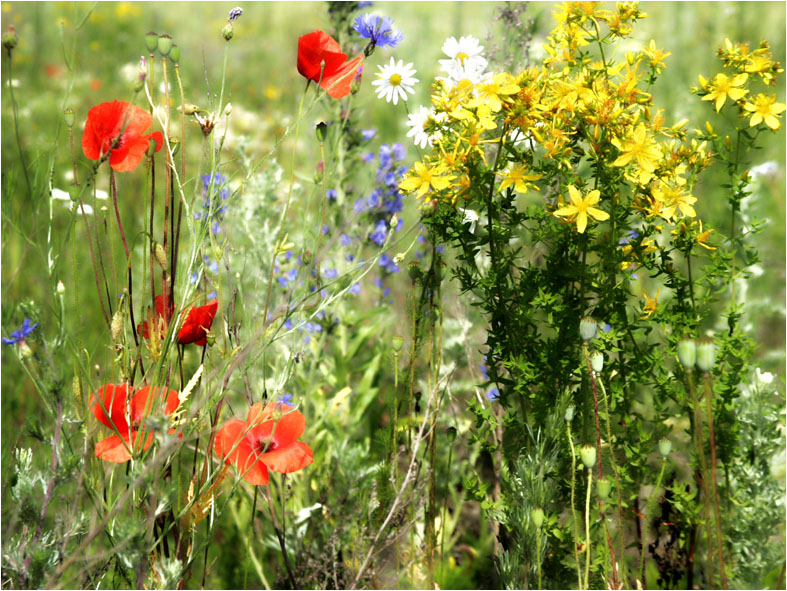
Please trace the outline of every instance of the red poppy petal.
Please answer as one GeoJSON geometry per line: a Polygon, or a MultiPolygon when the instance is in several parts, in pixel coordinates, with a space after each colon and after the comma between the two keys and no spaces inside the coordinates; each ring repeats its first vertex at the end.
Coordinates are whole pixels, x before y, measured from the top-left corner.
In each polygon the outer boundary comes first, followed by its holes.
{"type": "Polygon", "coordinates": [[[178,392],[174,390],[166,390],[166,402],[164,402],[165,390],[163,387],[155,386],[146,386],[138,391],[133,397],[130,402],[130,416],[133,423],[138,423],[142,421],[144,417],[154,414],[161,413],[163,403],[165,405],[163,411],[165,415],[171,414],[179,406],[179,401],[178,392]]]}
{"type": "Polygon", "coordinates": [[[127,404],[129,396],[133,390],[125,384],[116,385],[114,384],[105,384],[95,393],[91,395],[90,403],[92,414],[104,425],[110,428],[115,428],[121,433],[127,433],[129,428],[125,414],[127,404]]]}
{"type": "Polygon", "coordinates": [[[277,472],[284,473],[289,473],[297,471],[305,467],[313,462],[313,453],[310,447],[304,443],[297,441],[287,446],[264,454],[260,457],[267,467],[277,472]]]}
{"type": "Polygon", "coordinates": [[[252,453],[244,458],[240,457],[239,462],[236,466],[239,472],[246,481],[253,485],[267,485],[269,480],[268,469],[261,459],[257,454],[252,453]]]}
{"type": "Polygon", "coordinates": [[[178,333],[178,343],[185,344],[195,343],[200,346],[204,346],[207,344],[206,337],[206,330],[210,329],[218,309],[218,301],[214,300],[207,305],[193,308],[189,311],[182,327],[178,333]]]}
{"type": "Polygon", "coordinates": [[[357,73],[362,60],[364,56],[361,55],[347,62],[335,71],[328,74],[324,75],[320,85],[332,98],[341,98],[349,94],[351,90],[351,85],[357,73]]]}
{"type": "Polygon", "coordinates": [[[159,152],[163,146],[164,142],[163,134],[160,132],[154,132],[145,137],[148,142],[151,139],[155,140],[156,146],[155,152],[159,152]]]}
{"type": "Polygon", "coordinates": [[[130,439],[127,434],[122,440],[118,435],[111,436],[97,443],[95,449],[95,455],[105,461],[116,463],[122,463],[131,459],[130,449],[139,452],[146,450],[151,446],[153,439],[153,434],[141,432],[132,431],[130,439]],[[141,446],[137,441],[140,435],[145,439],[141,446]]]}
{"type": "Polygon", "coordinates": [[[231,462],[237,465],[239,449],[244,448],[244,458],[251,453],[251,445],[245,436],[248,430],[247,424],[240,420],[236,419],[231,419],[224,424],[217,432],[214,444],[214,451],[217,456],[225,459],[227,464],[231,462]]]}
{"type": "Polygon", "coordinates": [[[98,160],[101,156],[101,152],[105,142],[117,136],[120,132],[121,119],[129,103],[119,101],[100,103],[89,110],[82,141],[83,151],[88,158],[98,160]]]}
{"type": "Polygon", "coordinates": [[[296,441],[302,434],[305,428],[305,417],[299,411],[291,409],[288,405],[278,402],[270,402],[263,410],[260,403],[253,405],[249,411],[248,424],[253,426],[252,432],[254,439],[272,438],[277,448],[285,447],[296,441]]]}
{"type": "Polygon", "coordinates": [[[299,38],[297,66],[300,74],[310,80],[319,81],[321,76],[331,73],[343,63],[347,58],[346,54],[342,53],[339,44],[331,37],[322,31],[317,30],[299,38]]]}

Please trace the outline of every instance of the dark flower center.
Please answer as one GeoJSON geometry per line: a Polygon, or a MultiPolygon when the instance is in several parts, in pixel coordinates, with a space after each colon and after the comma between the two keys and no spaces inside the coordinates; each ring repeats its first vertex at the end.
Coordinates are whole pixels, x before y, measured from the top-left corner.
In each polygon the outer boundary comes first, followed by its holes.
{"type": "Polygon", "coordinates": [[[106,154],[113,149],[117,149],[121,148],[124,142],[124,138],[121,134],[119,137],[117,136],[105,139],[102,145],[102,154],[106,154]],[[112,145],[115,143],[116,141],[116,145],[112,145]]]}
{"type": "Polygon", "coordinates": [[[269,437],[260,437],[255,441],[254,448],[256,452],[261,454],[273,451],[277,448],[277,444],[269,437]]]}

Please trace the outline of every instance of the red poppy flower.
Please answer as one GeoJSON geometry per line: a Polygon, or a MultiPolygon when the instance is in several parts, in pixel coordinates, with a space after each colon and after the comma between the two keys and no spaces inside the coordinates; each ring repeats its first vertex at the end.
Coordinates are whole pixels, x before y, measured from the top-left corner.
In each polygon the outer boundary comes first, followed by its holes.
{"type": "Polygon", "coordinates": [[[349,61],[347,55],[341,51],[339,44],[331,37],[322,31],[317,30],[299,38],[297,66],[299,73],[308,79],[319,83],[321,87],[333,98],[341,98],[350,93],[350,86],[364,56],[360,55],[349,61]]]}
{"type": "Polygon", "coordinates": [[[163,144],[163,136],[161,132],[145,133],[153,122],[152,116],[142,109],[122,101],[114,101],[99,104],[90,109],[82,138],[82,146],[85,156],[93,160],[99,160],[112,146],[116,139],[120,136],[118,143],[111,153],[109,159],[110,167],[119,172],[131,171],[137,167],[148,149],[151,137],[156,143],[156,153],[160,150],[163,144]]]}
{"type": "Polygon", "coordinates": [[[178,392],[171,390],[166,390],[157,386],[147,386],[141,389],[129,399],[133,389],[125,385],[106,384],[91,396],[92,414],[104,425],[118,432],[97,443],[95,449],[95,456],[109,462],[122,463],[131,459],[130,449],[145,450],[152,444],[153,434],[139,429],[144,423],[146,418],[160,409],[164,396],[164,414],[168,415],[175,411],[179,404],[178,392]],[[143,441],[140,445],[137,440],[141,436],[143,441]]]}
{"type": "Polygon", "coordinates": [[[191,308],[182,327],[178,333],[178,344],[188,344],[193,343],[199,346],[206,346],[207,342],[207,334],[210,329],[218,309],[218,301],[215,300],[204,306],[191,308]]]}
{"type": "Polygon", "coordinates": [[[247,422],[235,419],[226,422],[217,433],[214,446],[215,452],[219,457],[225,458],[225,462],[234,464],[245,480],[253,485],[266,485],[268,481],[268,469],[285,474],[297,471],[313,462],[313,452],[309,446],[297,440],[303,433],[305,426],[305,418],[300,412],[281,402],[270,402],[264,409],[261,403],[256,403],[250,409],[247,422]]]}
{"type": "MultiPolygon", "coordinates": [[[[161,338],[165,337],[172,314],[173,310],[173,305],[168,300],[167,296],[163,294],[156,297],[154,301],[155,305],[155,314],[152,319],[153,324],[159,328],[161,338]]],[[[137,334],[142,334],[145,339],[150,339],[149,321],[144,321],[137,325],[137,334]]]]}

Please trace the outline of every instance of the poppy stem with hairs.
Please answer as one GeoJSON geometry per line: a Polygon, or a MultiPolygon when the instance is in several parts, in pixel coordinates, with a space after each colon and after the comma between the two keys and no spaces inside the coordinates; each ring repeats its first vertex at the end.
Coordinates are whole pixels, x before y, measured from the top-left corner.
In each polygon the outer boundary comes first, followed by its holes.
{"type": "Polygon", "coordinates": [[[250,551],[251,541],[254,531],[254,524],[257,502],[259,487],[255,485],[254,490],[254,494],[253,503],[250,522],[249,526],[250,530],[247,540],[246,553],[246,559],[244,563],[243,589],[248,589],[247,583],[248,567],[250,551]]]}
{"type": "Polygon", "coordinates": [[[273,288],[273,277],[276,260],[284,226],[290,205],[293,190],[295,174],[295,163],[297,151],[300,126],[304,102],[311,80],[308,79],[300,100],[298,113],[296,123],[289,185],[287,199],[281,218],[277,232],[275,244],[270,267],[266,297],[264,311],[262,317],[263,322],[267,321],[268,314],[273,288]]]}
{"type": "MultiPolygon", "coordinates": [[[[131,324],[132,327],[136,327],[135,317],[134,317],[133,294],[132,269],[130,254],[122,224],[117,199],[117,191],[113,169],[110,167],[110,190],[116,215],[117,222],[124,248],[128,278],[129,311],[131,324]]],[[[140,346],[136,330],[132,330],[136,347],[140,346]]]]}
{"type": "Polygon", "coordinates": [[[278,521],[276,515],[272,497],[272,491],[270,485],[268,488],[267,495],[269,507],[271,514],[273,526],[279,542],[288,576],[291,585],[293,589],[298,589],[291,566],[286,548],[284,536],[278,525],[278,521]]]}

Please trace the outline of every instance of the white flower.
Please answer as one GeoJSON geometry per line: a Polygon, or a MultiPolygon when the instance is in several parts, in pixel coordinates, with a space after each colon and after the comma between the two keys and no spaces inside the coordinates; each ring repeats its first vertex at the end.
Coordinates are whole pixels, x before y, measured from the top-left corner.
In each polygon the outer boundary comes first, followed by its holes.
{"type": "Polygon", "coordinates": [[[424,149],[427,145],[431,145],[432,141],[441,137],[440,131],[438,130],[431,134],[427,133],[425,127],[430,119],[440,123],[445,117],[445,113],[436,114],[433,109],[430,109],[424,106],[419,106],[418,110],[414,113],[408,115],[407,126],[411,128],[407,133],[407,137],[413,137],[414,143],[424,149]]]}
{"type": "Polygon", "coordinates": [[[53,188],[52,191],[52,196],[51,194],[52,199],[66,201],[71,201],[70,193],[57,188],[53,188]]]}
{"type": "Polygon", "coordinates": [[[773,161],[768,161],[759,165],[752,167],[749,172],[750,176],[756,179],[762,176],[769,176],[774,175],[778,172],[779,168],[778,164],[773,161]]]}
{"type": "Polygon", "coordinates": [[[403,66],[403,60],[396,61],[391,56],[390,64],[379,66],[380,72],[375,74],[379,79],[372,82],[372,85],[378,87],[375,91],[379,98],[385,98],[387,102],[392,102],[396,105],[399,98],[406,102],[407,96],[406,91],[414,95],[413,85],[419,80],[412,77],[416,72],[412,67],[412,63],[403,66]]]}
{"type": "Polygon", "coordinates": [[[757,382],[761,385],[768,385],[772,383],[774,378],[773,374],[769,372],[761,372],[759,367],[755,369],[756,378],[757,382]]]}
{"type": "Polygon", "coordinates": [[[444,68],[453,66],[453,63],[458,63],[463,69],[474,64],[483,64],[482,69],[486,67],[487,61],[480,55],[484,48],[479,45],[479,40],[469,35],[461,37],[458,42],[455,37],[451,37],[447,38],[442,48],[443,52],[451,59],[447,60],[438,60],[444,68]]]}
{"type": "Polygon", "coordinates": [[[473,233],[475,232],[476,224],[479,219],[479,215],[475,210],[467,209],[457,208],[462,213],[463,217],[462,224],[470,223],[470,232],[473,233]]]}

